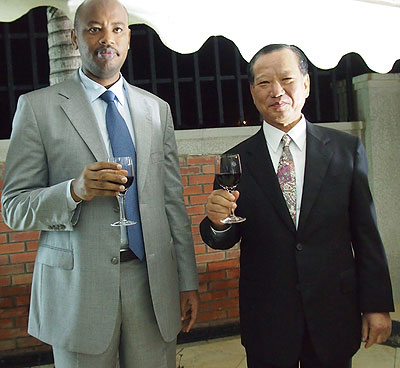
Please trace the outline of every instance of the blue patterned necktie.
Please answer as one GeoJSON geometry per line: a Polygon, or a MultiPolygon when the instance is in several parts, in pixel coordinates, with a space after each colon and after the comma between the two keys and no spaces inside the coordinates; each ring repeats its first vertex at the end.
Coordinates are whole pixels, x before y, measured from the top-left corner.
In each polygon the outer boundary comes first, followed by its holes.
{"type": "Polygon", "coordinates": [[[144,244],[140,216],[138,201],[136,167],[136,151],[128,128],[125,121],[119,112],[114,102],[116,97],[114,93],[108,90],[100,96],[107,104],[106,115],[106,124],[113,154],[114,157],[122,156],[128,156],[132,157],[135,172],[133,183],[126,194],[126,217],[130,220],[134,220],[137,224],[126,227],[128,233],[129,247],[141,261],[144,257],[144,244]]]}
{"type": "Polygon", "coordinates": [[[283,146],[283,150],[278,164],[277,175],[280,186],[289,211],[291,218],[296,226],[296,204],[297,200],[296,195],[296,180],[294,163],[292,155],[290,151],[289,146],[291,139],[287,134],[284,134],[282,138],[283,146]]]}

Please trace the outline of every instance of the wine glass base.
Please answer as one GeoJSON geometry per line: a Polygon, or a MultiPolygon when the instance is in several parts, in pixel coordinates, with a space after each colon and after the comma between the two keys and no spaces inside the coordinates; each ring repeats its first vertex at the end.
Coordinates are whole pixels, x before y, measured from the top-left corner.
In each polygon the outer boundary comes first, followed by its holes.
{"type": "Polygon", "coordinates": [[[246,218],[244,218],[236,216],[230,216],[222,220],[220,220],[221,223],[226,224],[231,224],[240,223],[246,221],[246,218]]]}
{"type": "Polygon", "coordinates": [[[120,226],[128,226],[137,224],[137,222],[129,220],[125,220],[121,221],[118,221],[111,224],[111,226],[117,227],[120,226]]]}

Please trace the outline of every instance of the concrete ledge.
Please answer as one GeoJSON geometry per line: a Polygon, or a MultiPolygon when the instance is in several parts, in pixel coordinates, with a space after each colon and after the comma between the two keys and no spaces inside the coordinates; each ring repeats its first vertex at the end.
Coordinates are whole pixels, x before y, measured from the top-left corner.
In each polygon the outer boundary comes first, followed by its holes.
{"type": "MultiPolygon", "coordinates": [[[[260,127],[258,126],[250,126],[246,127],[237,127],[215,128],[204,129],[182,130],[175,131],[179,154],[184,155],[198,155],[222,153],[256,133],[260,127]]],[[[344,131],[352,134],[359,135],[362,139],[364,135],[365,125],[363,121],[354,121],[350,122],[341,122],[319,123],[316,125],[324,126],[344,131]]],[[[0,140],[0,162],[5,162],[10,140],[0,140]]]]}
{"type": "MultiPolygon", "coordinates": [[[[222,153],[256,133],[259,130],[260,126],[250,126],[246,127],[234,127],[186,130],[179,130],[175,132],[179,154],[184,155],[197,155],[222,153]]],[[[365,125],[363,121],[353,121],[349,122],[340,122],[318,123],[318,125],[336,129],[360,136],[363,140],[364,136],[365,125]]]]}
{"type": "Polygon", "coordinates": [[[9,139],[5,140],[0,140],[0,162],[5,162],[8,149],[10,141],[9,139]]]}
{"type": "Polygon", "coordinates": [[[260,126],[253,126],[249,127],[235,127],[187,130],[179,130],[175,132],[178,148],[179,155],[197,155],[222,153],[256,133],[260,126]]]}

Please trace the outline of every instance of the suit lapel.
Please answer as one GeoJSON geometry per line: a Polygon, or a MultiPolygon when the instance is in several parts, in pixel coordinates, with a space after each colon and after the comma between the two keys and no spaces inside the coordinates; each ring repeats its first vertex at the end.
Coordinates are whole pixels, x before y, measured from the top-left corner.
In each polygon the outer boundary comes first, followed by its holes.
{"type": "Polygon", "coordinates": [[[61,107],[76,130],[88,147],[97,161],[102,161],[107,160],[108,155],[100,131],[96,118],[91,108],[85,92],[80,82],[78,74],[77,72],[72,78],[64,83],[61,90],[60,89],[59,94],[67,99],[60,105],[61,107]]]}
{"type": "Polygon", "coordinates": [[[270,157],[262,128],[258,132],[254,137],[254,141],[248,147],[247,152],[248,158],[245,163],[250,174],[262,189],[266,196],[272,204],[278,214],[291,231],[295,232],[296,230],[293,222],[291,218],[285,201],[270,157]]]}
{"type": "Polygon", "coordinates": [[[319,129],[307,121],[307,132],[306,155],[304,181],[300,216],[298,228],[300,232],[305,226],[309,214],[320,191],[321,186],[326,175],[327,169],[333,154],[329,147],[329,137],[322,135],[319,129]]]}
{"type": "Polygon", "coordinates": [[[151,141],[152,131],[152,121],[157,121],[157,117],[152,118],[152,112],[157,110],[151,108],[148,101],[144,97],[144,96],[133,87],[126,83],[129,99],[129,106],[133,123],[135,138],[135,145],[137,160],[137,168],[138,191],[139,195],[143,191],[148,168],[150,164],[151,141]]]}

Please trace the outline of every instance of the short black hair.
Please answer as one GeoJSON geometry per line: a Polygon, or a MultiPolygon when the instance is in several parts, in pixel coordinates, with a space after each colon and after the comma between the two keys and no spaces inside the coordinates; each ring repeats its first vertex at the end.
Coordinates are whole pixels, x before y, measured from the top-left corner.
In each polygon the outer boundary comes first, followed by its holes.
{"type": "Polygon", "coordinates": [[[247,70],[249,83],[252,85],[254,84],[254,74],[253,69],[255,63],[260,56],[284,49],[289,49],[297,55],[299,68],[303,76],[306,76],[308,73],[308,62],[306,57],[304,53],[297,47],[293,45],[281,44],[271,44],[266,46],[261,49],[253,56],[248,65],[247,70]]]}

